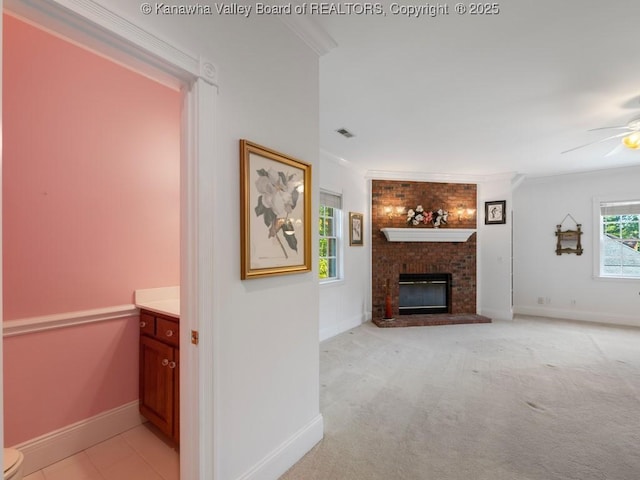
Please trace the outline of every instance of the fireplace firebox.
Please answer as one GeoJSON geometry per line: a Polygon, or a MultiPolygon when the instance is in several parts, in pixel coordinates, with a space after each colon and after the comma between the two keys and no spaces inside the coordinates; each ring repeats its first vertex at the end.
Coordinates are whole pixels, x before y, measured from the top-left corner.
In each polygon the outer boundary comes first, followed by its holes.
{"type": "Polygon", "coordinates": [[[399,276],[399,315],[451,313],[451,273],[401,273],[399,276]]]}

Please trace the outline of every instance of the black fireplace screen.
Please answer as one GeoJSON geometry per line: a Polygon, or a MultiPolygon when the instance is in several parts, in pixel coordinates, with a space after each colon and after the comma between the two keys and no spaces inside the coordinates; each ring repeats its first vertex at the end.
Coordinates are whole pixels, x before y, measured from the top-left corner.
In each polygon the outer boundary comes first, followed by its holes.
{"type": "Polygon", "coordinates": [[[450,294],[451,274],[447,273],[422,273],[420,274],[400,274],[399,283],[399,315],[423,314],[450,313],[450,294]]]}

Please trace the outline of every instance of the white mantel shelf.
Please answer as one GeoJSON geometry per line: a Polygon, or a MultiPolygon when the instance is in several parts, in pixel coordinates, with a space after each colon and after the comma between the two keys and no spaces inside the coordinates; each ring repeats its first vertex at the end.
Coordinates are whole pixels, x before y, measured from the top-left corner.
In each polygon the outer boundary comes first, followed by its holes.
{"type": "Polygon", "coordinates": [[[389,242],[466,242],[477,229],[434,228],[424,228],[416,227],[414,228],[382,228],[381,230],[385,235],[389,242]]]}

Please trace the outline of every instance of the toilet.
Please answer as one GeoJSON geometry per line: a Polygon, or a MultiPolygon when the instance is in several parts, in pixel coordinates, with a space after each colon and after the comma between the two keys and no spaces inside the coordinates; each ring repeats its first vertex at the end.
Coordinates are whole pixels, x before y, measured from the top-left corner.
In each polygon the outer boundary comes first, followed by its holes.
{"type": "Polygon", "coordinates": [[[4,448],[4,480],[23,480],[23,469],[24,455],[18,450],[10,448],[4,448]]]}

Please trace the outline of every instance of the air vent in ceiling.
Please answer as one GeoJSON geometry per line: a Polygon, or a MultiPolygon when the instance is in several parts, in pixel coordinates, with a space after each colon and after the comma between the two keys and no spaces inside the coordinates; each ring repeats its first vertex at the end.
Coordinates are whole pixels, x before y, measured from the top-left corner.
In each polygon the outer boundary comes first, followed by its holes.
{"type": "Polygon", "coordinates": [[[339,128],[341,129],[337,129],[336,132],[342,135],[346,138],[350,138],[356,136],[345,128],[339,128]]]}

